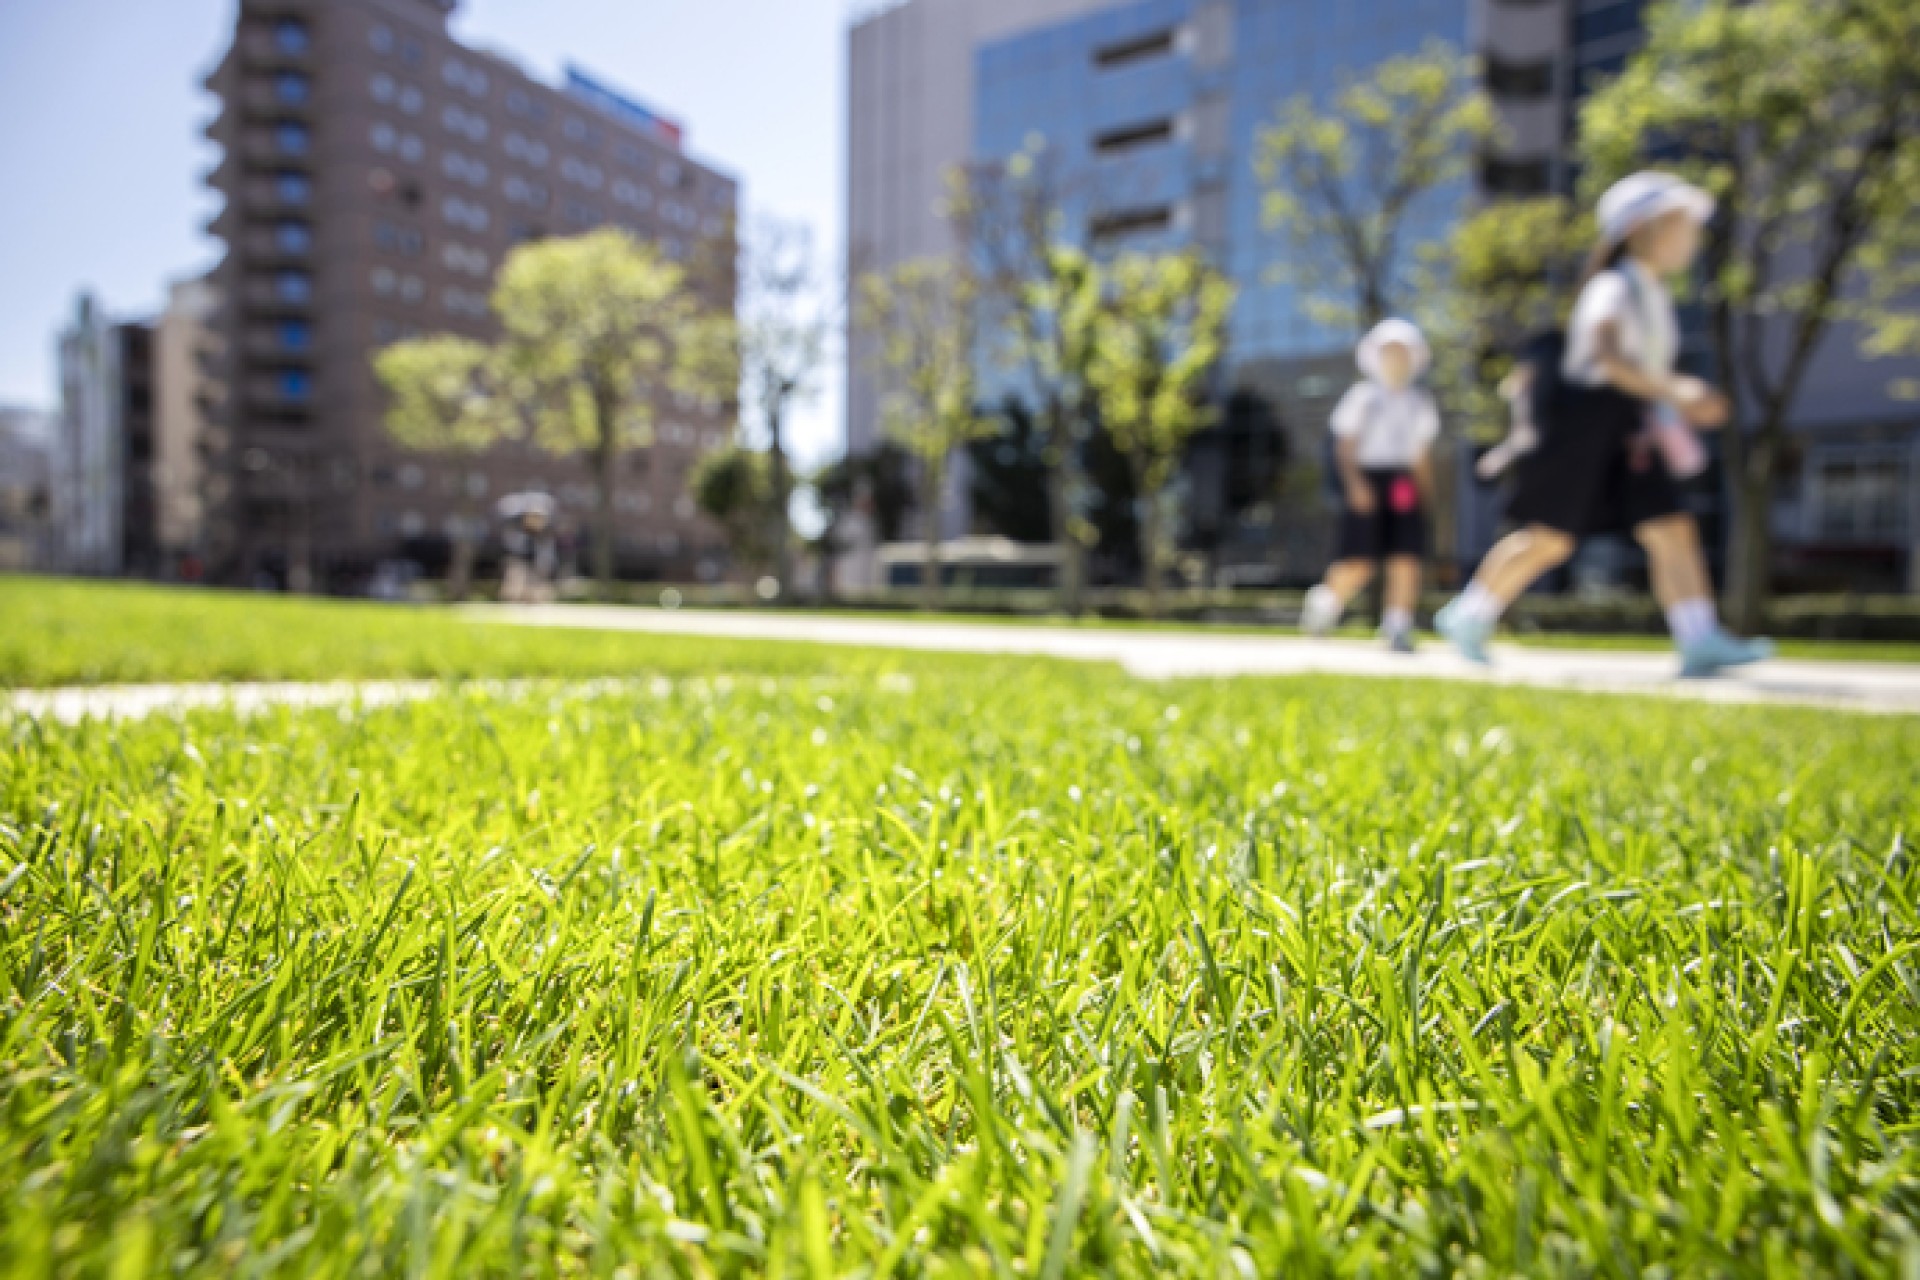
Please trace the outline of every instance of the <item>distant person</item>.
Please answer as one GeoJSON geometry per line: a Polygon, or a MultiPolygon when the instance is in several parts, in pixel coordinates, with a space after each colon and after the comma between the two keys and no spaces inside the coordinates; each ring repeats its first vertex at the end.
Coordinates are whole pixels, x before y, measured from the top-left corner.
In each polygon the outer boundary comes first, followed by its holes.
{"type": "Polygon", "coordinates": [[[1332,413],[1335,466],[1340,484],[1341,506],[1335,559],[1323,582],[1307,594],[1301,625],[1308,634],[1322,635],[1334,629],[1354,597],[1364,590],[1384,562],[1387,583],[1381,634],[1392,651],[1406,653],[1414,651],[1414,624],[1427,545],[1427,509],[1433,486],[1429,452],[1441,426],[1433,396],[1415,384],[1431,362],[1430,348],[1418,328],[1403,319],[1387,319],[1370,331],[1357,347],[1357,363],[1363,377],[1347,391],[1332,413]]]}
{"type": "Polygon", "coordinates": [[[544,494],[513,495],[501,503],[503,552],[505,557],[501,597],[507,603],[534,604],[550,603],[555,594],[553,585],[558,565],[558,548],[551,523],[552,503],[544,494]]]}
{"type": "Polygon", "coordinates": [[[1602,236],[1591,257],[1564,342],[1546,344],[1529,371],[1537,444],[1516,461],[1517,482],[1507,514],[1518,527],[1491,550],[1468,588],[1436,617],[1437,629],[1468,659],[1485,663],[1487,643],[1505,609],[1542,575],[1567,561],[1583,539],[1598,534],[1629,531],[1647,552],[1652,583],[1680,652],[1683,677],[1704,677],[1770,656],[1768,642],[1732,636],[1720,625],[1697,524],[1684,507],[1677,481],[1697,472],[1705,458],[1694,428],[1719,428],[1730,414],[1726,397],[1698,378],[1677,373],[1680,325],[1664,280],[1691,267],[1714,205],[1711,195],[1668,174],[1643,171],[1607,190],[1597,207],[1602,236]]]}

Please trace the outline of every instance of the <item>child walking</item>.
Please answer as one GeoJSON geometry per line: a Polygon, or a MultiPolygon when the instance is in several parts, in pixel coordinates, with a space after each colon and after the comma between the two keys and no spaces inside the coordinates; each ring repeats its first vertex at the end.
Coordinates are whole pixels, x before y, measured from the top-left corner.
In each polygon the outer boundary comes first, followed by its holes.
{"type": "Polygon", "coordinates": [[[1683,677],[1703,677],[1771,656],[1768,642],[1732,636],[1720,626],[1696,521],[1684,508],[1676,480],[1697,471],[1703,452],[1691,429],[1721,427],[1730,412],[1725,396],[1697,378],[1676,373],[1680,333],[1673,302],[1662,281],[1689,268],[1714,205],[1709,194],[1671,175],[1645,171],[1618,182],[1604,194],[1597,209],[1601,233],[1571,320],[1558,366],[1535,367],[1538,443],[1516,462],[1517,482],[1508,515],[1518,527],[1494,547],[1467,589],[1436,616],[1436,627],[1466,658],[1487,662],[1486,645],[1503,611],[1539,577],[1569,559],[1582,539],[1597,534],[1629,530],[1648,554],[1650,577],[1681,655],[1683,677]]]}
{"type": "Polygon", "coordinates": [[[1386,570],[1386,597],[1381,634],[1393,651],[1413,652],[1414,611],[1418,603],[1427,536],[1426,506],[1432,487],[1429,453],[1441,425],[1433,397],[1415,384],[1430,362],[1430,348],[1417,327],[1404,320],[1389,318],[1364,336],[1356,352],[1362,379],[1347,391],[1332,415],[1336,465],[1343,501],[1335,557],[1324,582],[1308,592],[1301,625],[1307,633],[1321,636],[1336,626],[1351,600],[1368,585],[1382,561],[1386,570]]]}

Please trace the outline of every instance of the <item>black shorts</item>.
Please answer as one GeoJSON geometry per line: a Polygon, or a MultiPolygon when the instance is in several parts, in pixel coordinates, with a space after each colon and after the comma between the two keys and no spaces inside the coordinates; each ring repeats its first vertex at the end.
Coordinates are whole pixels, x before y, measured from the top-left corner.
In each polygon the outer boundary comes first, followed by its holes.
{"type": "Polygon", "coordinates": [[[1614,390],[1565,387],[1554,399],[1542,424],[1539,445],[1518,461],[1516,484],[1506,513],[1515,524],[1544,526],[1579,539],[1598,534],[1628,533],[1642,523],[1685,512],[1681,491],[1657,456],[1651,454],[1635,466],[1629,443],[1642,429],[1647,415],[1644,402],[1614,390]]]}
{"type": "Polygon", "coordinates": [[[1374,495],[1373,511],[1364,513],[1345,508],[1341,514],[1335,561],[1378,561],[1390,558],[1424,558],[1427,547],[1427,523],[1417,481],[1409,469],[1367,469],[1361,474],[1374,495]]]}

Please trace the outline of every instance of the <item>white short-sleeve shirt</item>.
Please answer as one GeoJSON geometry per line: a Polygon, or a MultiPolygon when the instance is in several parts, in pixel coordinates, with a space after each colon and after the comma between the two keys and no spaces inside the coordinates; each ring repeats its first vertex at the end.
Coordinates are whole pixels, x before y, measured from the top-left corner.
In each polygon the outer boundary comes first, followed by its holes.
{"type": "Polygon", "coordinates": [[[1440,431],[1438,410],[1431,395],[1416,386],[1394,391],[1367,379],[1354,384],[1338,403],[1331,418],[1331,430],[1338,439],[1356,441],[1356,460],[1362,469],[1405,469],[1415,464],[1427,451],[1440,431]]]}
{"type": "Polygon", "coordinates": [[[1600,330],[1609,324],[1615,326],[1618,353],[1650,376],[1663,379],[1674,371],[1679,353],[1679,328],[1673,300],[1661,281],[1630,257],[1616,268],[1597,273],[1580,292],[1569,325],[1562,373],[1568,381],[1585,386],[1599,386],[1605,382],[1597,361],[1600,330]]]}

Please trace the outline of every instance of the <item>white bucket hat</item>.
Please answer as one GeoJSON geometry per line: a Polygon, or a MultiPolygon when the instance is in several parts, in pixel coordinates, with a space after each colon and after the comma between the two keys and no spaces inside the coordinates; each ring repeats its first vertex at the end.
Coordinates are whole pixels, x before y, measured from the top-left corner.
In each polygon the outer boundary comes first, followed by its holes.
{"type": "Polygon", "coordinates": [[[1412,376],[1417,379],[1429,366],[1431,359],[1430,347],[1420,330],[1410,322],[1397,318],[1390,318],[1377,324],[1359,343],[1356,352],[1356,359],[1360,372],[1370,380],[1379,380],[1379,359],[1381,348],[1389,344],[1397,344],[1406,348],[1412,359],[1412,376]]]}
{"type": "Polygon", "coordinates": [[[1716,202],[1708,192],[1673,175],[1656,171],[1642,171],[1614,183],[1598,201],[1596,216],[1603,240],[1610,246],[1620,245],[1638,228],[1651,220],[1677,210],[1687,213],[1698,223],[1704,224],[1712,218],[1716,202]]]}

